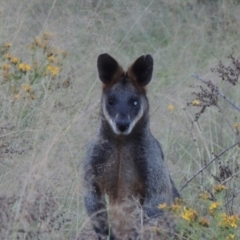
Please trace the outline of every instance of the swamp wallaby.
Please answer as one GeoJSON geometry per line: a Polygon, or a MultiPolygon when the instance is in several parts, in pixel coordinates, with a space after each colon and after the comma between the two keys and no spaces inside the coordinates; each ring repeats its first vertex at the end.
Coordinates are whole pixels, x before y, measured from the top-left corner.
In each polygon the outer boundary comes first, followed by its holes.
{"type": "MultiPolygon", "coordinates": [[[[84,168],[86,188],[85,204],[88,214],[92,219],[92,223],[95,230],[99,236],[105,236],[109,234],[108,215],[106,208],[105,196],[107,195],[109,200],[109,207],[114,206],[119,206],[123,203],[125,199],[138,199],[146,216],[150,218],[161,216],[161,210],[157,208],[159,204],[165,203],[169,205],[173,203],[174,199],[180,197],[169,174],[160,145],[151,133],[149,126],[149,106],[146,94],[146,85],[151,81],[153,69],[153,59],[151,55],[144,55],[138,58],[125,72],[115,59],[106,53],[100,55],[97,61],[97,65],[99,77],[103,84],[101,104],[101,117],[100,126],[96,135],[91,142],[87,152],[84,164],[84,168]]],[[[112,234],[109,239],[116,239],[112,234]]]]}

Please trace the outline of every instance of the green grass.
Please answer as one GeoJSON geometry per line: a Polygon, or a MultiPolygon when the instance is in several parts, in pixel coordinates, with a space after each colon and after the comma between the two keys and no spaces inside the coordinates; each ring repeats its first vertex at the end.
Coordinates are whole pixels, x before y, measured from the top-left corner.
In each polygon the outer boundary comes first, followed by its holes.
{"type": "MultiPolygon", "coordinates": [[[[0,3],[0,44],[11,42],[10,53],[24,63],[33,66],[35,59],[39,64],[36,71],[22,73],[18,66],[11,63],[12,79],[7,81],[1,76],[0,103],[0,208],[10,213],[8,217],[0,216],[0,233],[1,239],[26,239],[65,239],[76,238],[88,223],[82,201],[83,191],[81,165],[85,152],[85,146],[97,129],[101,84],[97,77],[96,60],[100,53],[107,52],[116,58],[125,69],[134,60],[142,54],[151,53],[154,58],[154,73],[153,80],[147,89],[150,103],[151,128],[156,138],[161,142],[172,177],[179,189],[201,168],[216,155],[236,142],[239,137],[232,126],[240,121],[239,113],[223,100],[219,98],[220,114],[214,106],[206,110],[197,123],[193,122],[198,108],[187,106],[187,102],[194,100],[193,92],[199,91],[199,81],[192,77],[192,73],[197,73],[204,79],[211,79],[225,95],[231,98],[235,103],[239,102],[239,83],[234,87],[222,82],[210,69],[217,66],[219,60],[229,63],[226,58],[231,52],[235,52],[238,59],[240,30],[239,5],[232,1],[165,1],[119,1],[90,1],[64,0],[22,1],[12,0],[0,3]],[[49,32],[54,35],[48,45],[67,52],[67,56],[59,58],[61,71],[55,77],[49,72],[45,75],[48,62],[47,52],[38,46],[33,52],[30,47],[36,36],[41,37],[44,32],[49,32]],[[34,97],[22,88],[22,84],[30,84],[34,97]],[[54,224],[62,227],[50,227],[50,220],[54,217],[54,224]],[[174,106],[174,111],[168,110],[170,104],[174,106]],[[50,201],[50,210],[45,208],[50,201]],[[35,234],[32,238],[29,233],[35,234]]],[[[226,202],[239,191],[239,180],[238,169],[239,147],[230,150],[193,179],[181,192],[186,204],[204,214],[207,208],[204,204],[198,204],[198,196],[201,191],[212,191],[212,187],[218,183],[216,179],[220,177],[219,163],[228,168],[237,176],[226,181],[227,190],[221,201],[226,202]]],[[[223,212],[239,214],[239,195],[222,210],[223,212]]],[[[220,232],[213,219],[207,239],[218,237],[225,240],[225,232],[220,232]]],[[[7,63],[6,56],[0,55],[1,73],[3,73],[3,65],[7,63]]],[[[203,229],[198,226],[195,234],[190,235],[189,239],[198,239],[197,234],[203,229]]],[[[240,235],[238,230],[233,229],[236,236],[240,235]]],[[[178,220],[187,228],[188,223],[178,220]]]]}

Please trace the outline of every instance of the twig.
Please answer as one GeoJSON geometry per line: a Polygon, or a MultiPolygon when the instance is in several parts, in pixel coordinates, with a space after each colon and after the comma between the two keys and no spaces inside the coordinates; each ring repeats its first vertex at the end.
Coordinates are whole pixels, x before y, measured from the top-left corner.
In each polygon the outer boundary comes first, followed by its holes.
{"type": "MultiPolygon", "coordinates": [[[[234,103],[227,97],[222,93],[219,91],[218,90],[218,94],[225,100],[233,107],[238,111],[240,112],[240,107],[239,107],[234,103]]],[[[206,82],[196,74],[194,74],[196,73],[192,74],[192,76],[204,83],[206,82]]]]}
{"type": "Polygon", "coordinates": [[[227,201],[224,205],[225,206],[230,202],[236,197],[238,197],[236,196],[240,194],[240,191],[239,191],[235,194],[234,195],[234,196],[227,201]]]}
{"type": "Polygon", "coordinates": [[[195,177],[205,169],[213,162],[217,159],[222,155],[226,153],[229,150],[239,144],[240,144],[240,141],[239,141],[235,143],[229,147],[224,150],[211,160],[203,167],[199,170],[189,179],[188,179],[186,183],[181,187],[180,192],[192,181],[195,177]]]}

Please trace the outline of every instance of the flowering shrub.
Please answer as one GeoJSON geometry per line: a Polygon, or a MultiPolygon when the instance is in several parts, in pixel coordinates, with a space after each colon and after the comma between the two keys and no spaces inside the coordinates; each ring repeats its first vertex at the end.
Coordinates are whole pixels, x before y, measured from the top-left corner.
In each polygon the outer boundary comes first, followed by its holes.
{"type": "MultiPolygon", "coordinates": [[[[181,205],[182,211],[181,216],[192,228],[193,224],[195,228],[188,229],[192,232],[198,231],[201,237],[208,239],[240,239],[240,234],[239,230],[240,218],[238,208],[234,207],[234,199],[236,204],[240,193],[237,182],[239,178],[239,147],[240,140],[239,137],[240,130],[239,117],[240,109],[238,103],[238,91],[240,72],[240,61],[235,52],[228,56],[228,65],[221,60],[214,69],[212,67],[212,72],[216,75],[216,79],[204,80],[196,74],[192,75],[201,83],[193,87],[196,89],[192,94],[192,100],[188,100],[187,105],[197,110],[192,122],[192,130],[195,126],[202,127],[201,122],[205,128],[205,124],[201,120],[208,116],[207,113],[208,109],[217,110],[219,115],[216,121],[222,117],[222,121],[226,122],[231,130],[230,136],[230,140],[226,137],[228,147],[226,147],[225,141],[225,128],[221,127],[219,132],[221,143],[214,145],[211,150],[213,158],[209,161],[203,160],[201,167],[184,185],[182,189],[186,187],[190,182],[205,171],[216,184],[211,190],[207,189],[199,194],[198,208],[201,210],[195,212],[199,217],[193,218],[193,213],[188,209],[181,205]],[[202,227],[208,227],[209,231],[204,231],[202,227]],[[231,149],[236,155],[234,159],[231,149]],[[230,154],[226,157],[222,155],[227,153],[230,154]],[[221,146],[221,151],[217,148],[221,146]],[[200,233],[202,230],[202,236],[200,233]]],[[[213,122],[213,125],[216,126],[218,122],[213,122]]],[[[209,184],[204,184],[205,188],[209,184]]],[[[215,131],[214,138],[217,135],[215,131]]],[[[213,134],[211,129],[208,130],[213,134]]],[[[207,144],[212,143],[206,141],[207,144]]]]}
{"type": "Polygon", "coordinates": [[[194,208],[188,207],[183,201],[179,200],[171,206],[167,206],[167,204],[161,204],[157,207],[166,211],[175,216],[175,218],[178,230],[176,234],[180,236],[180,239],[198,239],[193,237],[201,236],[205,239],[222,239],[226,240],[235,239],[239,239],[240,235],[238,229],[240,225],[240,216],[236,214],[229,215],[225,212],[223,204],[221,203],[222,199],[222,193],[226,192],[226,187],[222,183],[217,185],[213,186],[213,190],[215,201],[212,200],[212,193],[205,191],[199,193],[199,197],[198,206],[194,208]],[[212,230],[207,231],[203,230],[207,228],[212,230]]]}
{"type": "Polygon", "coordinates": [[[3,81],[0,83],[5,87],[6,91],[10,93],[15,101],[19,101],[20,99],[37,100],[41,100],[47,97],[47,92],[55,89],[58,85],[60,81],[62,69],[67,53],[52,46],[50,42],[52,35],[49,33],[45,33],[40,37],[36,37],[34,41],[27,48],[28,57],[28,62],[23,60],[19,57],[15,56],[10,52],[12,45],[8,42],[2,45],[1,50],[1,68],[3,81]]]}

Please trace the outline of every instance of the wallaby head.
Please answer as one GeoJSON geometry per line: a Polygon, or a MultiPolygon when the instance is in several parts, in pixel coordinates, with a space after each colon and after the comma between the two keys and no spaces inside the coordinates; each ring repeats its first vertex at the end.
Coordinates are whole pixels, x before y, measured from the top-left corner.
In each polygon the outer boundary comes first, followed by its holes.
{"type": "Polygon", "coordinates": [[[143,117],[148,115],[148,101],[146,95],[146,85],[151,81],[153,69],[153,59],[151,55],[144,55],[140,57],[128,68],[127,72],[124,72],[122,68],[114,58],[106,53],[99,55],[97,62],[98,71],[99,77],[103,84],[103,92],[101,105],[103,118],[105,119],[115,135],[129,135],[138,123],[143,117]]]}

